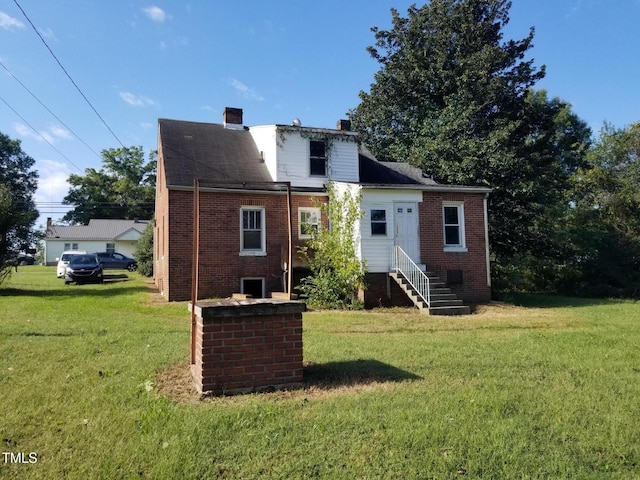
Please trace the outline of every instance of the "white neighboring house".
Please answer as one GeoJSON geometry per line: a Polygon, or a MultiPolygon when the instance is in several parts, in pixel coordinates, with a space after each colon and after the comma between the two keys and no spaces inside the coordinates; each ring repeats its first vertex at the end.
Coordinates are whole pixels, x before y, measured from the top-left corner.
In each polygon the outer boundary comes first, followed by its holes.
{"type": "Polygon", "coordinates": [[[64,250],[85,250],[90,253],[97,252],[117,252],[129,257],[133,257],[137,240],[141,237],[142,233],[149,223],[149,220],[92,219],[90,220],[88,225],[79,225],[71,226],[53,225],[49,217],[47,223],[46,236],[44,240],[44,257],[46,265],[55,265],[64,250]]]}

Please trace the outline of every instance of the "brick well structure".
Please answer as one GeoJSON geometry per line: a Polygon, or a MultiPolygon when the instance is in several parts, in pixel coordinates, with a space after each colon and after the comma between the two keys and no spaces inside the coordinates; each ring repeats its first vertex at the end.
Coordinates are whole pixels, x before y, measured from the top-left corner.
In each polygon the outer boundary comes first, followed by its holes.
{"type": "Polygon", "coordinates": [[[296,388],[302,386],[303,374],[302,314],[307,306],[301,302],[270,299],[248,299],[211,302],[197,302],[195,309],[196,318],[194,363],[191,367],[193,379],[199,392],[218,395],[257,392],[275,389],[296,388]]]}

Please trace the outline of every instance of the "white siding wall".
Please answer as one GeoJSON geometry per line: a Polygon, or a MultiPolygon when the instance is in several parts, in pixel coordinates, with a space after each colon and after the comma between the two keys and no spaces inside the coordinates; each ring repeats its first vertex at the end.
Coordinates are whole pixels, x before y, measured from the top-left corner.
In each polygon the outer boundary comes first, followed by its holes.
{"type": "Polygon", "coordinates": [[[267,125],[265,126],[250,127],[250,132],[259,151],[263,153],[264,160],[273,181],[284,181],[277,178],[277,148],[276,135],[277,127],[274,125],[267,125]]]}
{"type": "Polygon", "coordinates": [[[309,140],[300,136],[299,132],[282,132],[282,135],[278,132],[278,139],[279,145],[277,149],[277,177],[278,181],[290,181],[293,186],[310,187],[321,188],[327,182],[327,177],[309,177],[309,140]]]}
{"type": "MultiPolygon", "coordinates": [[[[357,182],[359,178],[358,165],[358,151],[356,137],[345,134],[345,140],[333,139],[328,150],[328,177],[311,177],[309,170],[309,141],[314,135],[313,130],[303,130],[305,136],[301,135],[300,131],[273,125],[250,127],[250,132],[257,146],[258,150],[263,152],[266,165],[271,175],[273,181],[290,181],[293,186],[322,188],[327,181],[357,182]]],[[[318,132],[317,139],[324,139],[328,135],[318,132]]]]}
{"type": "Polygon", "coordinates": [[[330,168],[331,180],[345,182],[359,182],[359,171],[358,150],[357,143],[354,137],[348,137],[348,140],[333,140],[330,152],[330,168]]]}
{"type": "Polygon", "coordinates": [[[422,191],[372,189],[363,189],[361,207],[364,213],[361,223],[361,242],[362,256],[367,262],[367,270],[372,273],[378,273],[389,272],[391,267],[395,228],[394,219],[394,202],[420,202],[422,198],[422,191]],[[372,209],[386,210],[387,236],[371,236],[371,230],[370,213],[372,209]]]}

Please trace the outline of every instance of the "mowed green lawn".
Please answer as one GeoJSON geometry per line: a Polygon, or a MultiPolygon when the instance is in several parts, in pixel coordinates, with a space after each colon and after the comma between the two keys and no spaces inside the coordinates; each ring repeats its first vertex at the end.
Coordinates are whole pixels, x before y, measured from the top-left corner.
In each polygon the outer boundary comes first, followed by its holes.
{"type": "Polygon", "coordinates": [[[299,391],[200,400],[186,391],[185,382],[189,353],[189,317],[185,303],[167,305],[158,299],[147,280],[134,273],[107,285],[65,286],[51,267],[24,267],[0,288],[0,478],[107,478],[201,479],[206,478],[448,479],[459,478],[514,479],[565,479],[640,478],[640,307],[637,303],[526,296],[517,299],[520,306],[505,304],[486,307],[473,316],[442,318],[422,316],[410,310],[380,310],[369,312],[311,312],[304,315],[304,349],[307,389],[299,391]]]}

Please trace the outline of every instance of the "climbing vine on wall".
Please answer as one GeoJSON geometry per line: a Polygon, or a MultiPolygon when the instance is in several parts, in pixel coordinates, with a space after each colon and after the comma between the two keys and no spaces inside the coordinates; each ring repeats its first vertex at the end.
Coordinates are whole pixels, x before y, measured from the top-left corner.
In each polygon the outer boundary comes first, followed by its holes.
{"type": "Polygon", "coordinates": [[[361,308],[362,304],[358,299],[358,291],[365,287],[366,262],[358,258],[357,249],[359,220],[363,217],[360,206],[361,194],[351,192],[348,188],[341,194],[333,182],[327,185],[328,203],[317,202],[316,206],[321,210],[322,220],[306,245],[299,250],[308,260],[312,274],[302,280],[301,291],[312,305],[322,308],[361,308]]]}

